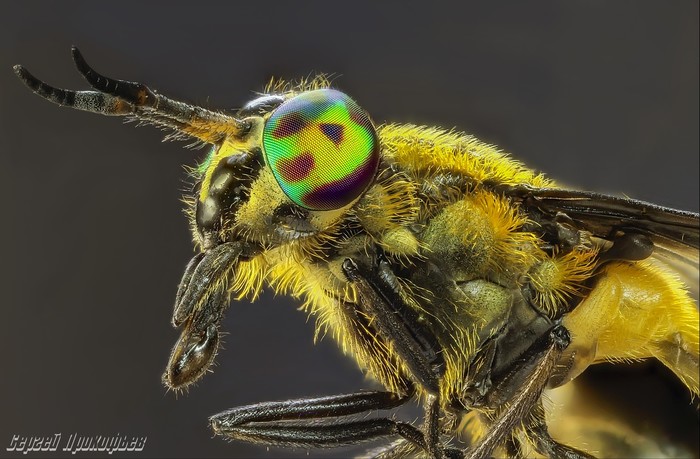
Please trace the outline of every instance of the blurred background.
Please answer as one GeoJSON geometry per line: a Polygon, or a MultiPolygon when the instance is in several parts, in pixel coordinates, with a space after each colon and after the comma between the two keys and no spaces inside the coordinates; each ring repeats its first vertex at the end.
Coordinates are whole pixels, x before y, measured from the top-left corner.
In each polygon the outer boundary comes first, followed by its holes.
{"type": "MultiPolygon", "coordinates": [[[[0,6],[0,181],[5,204],[0,230],[4,242],[1,284],[0,456],[4,456],[12,435],[147,435],[144,457],[348,457],[365,447],[322,452],[256,447],[213,439],[206,418],[226,408],[255,402],[354,391],[372,386],[350,360],[342,356],[329,338],[313,346],[313,322],[300,312],[295,301],[267,293],[254,304],[232,303],[223,326],[228,334],[215,371],[185,394],[167,393],[159,379],[178,333],[169,325],[174,294],[184,266],[193,254],[188,229],[179,201],[183,188],[183,164],[194,165],[205,153],[162,141],[162,132],[59,107],[35,97],[15,78],[10,65],[21,63],[40,78],[58,87],[87,88],[71,61],[69,47],[75,43],[98,71],[113,77],[143,82],[171,97],[225,110],[240,107],[274,75],[291,79],[323,71],[337,75],[335,86],[349,94],[377,120],[437,125],[467,131],[514,154],[525,163],[572,187],[621,194],[687,210],[698,211],[698,3],[694,1],[580,1],[560,2],[472,2],[446,8],[426,2],[124,2],[3,2],[0,6]]],[[[663,369],[649,364],[626,372],[604,368],[591,372],[591,384],[621,403],[632,392],[665,407],[663,422],[671,439],[697,449],[698,416],[685,391],[663,369]]],[[[660,416],[636,402],[640,425],[660,416]]]]}

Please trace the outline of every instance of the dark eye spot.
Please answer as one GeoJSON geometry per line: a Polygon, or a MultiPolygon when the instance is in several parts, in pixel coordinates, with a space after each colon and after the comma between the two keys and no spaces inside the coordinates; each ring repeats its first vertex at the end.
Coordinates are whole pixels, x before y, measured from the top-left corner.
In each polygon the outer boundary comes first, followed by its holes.
{"type": "Polygon", "coordinates": [[[339,124],[325,123],[321,123],[319,126],[324,135],[330,139],[338,147],[342,142],[344,138],[344,127],[339,124]]]}
{"type": "Polygon", "coordinates": [[[292,112],[281,117],[271,135],[275,138],[284,138],[295,134],[301,131],[307,124],[307,122],[301,114],[297,112],[292,112]]]}
{"type": "Polygon", "coordinates": [[[282,158],[278,160],[276,164],[277,169],[281,177],[288,182],[296,182],[305,179],[312,171],[315,165],[314,158],[311,153],[306,152],[291,159],[282,158]]]}

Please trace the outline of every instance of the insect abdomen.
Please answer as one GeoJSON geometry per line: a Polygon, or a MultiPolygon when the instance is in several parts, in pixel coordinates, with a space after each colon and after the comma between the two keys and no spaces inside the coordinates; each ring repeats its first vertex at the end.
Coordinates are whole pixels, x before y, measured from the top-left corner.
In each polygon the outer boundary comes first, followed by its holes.
{"type": "Polygon", "coordinates": [[[571,331],[573,339],[568,354],[576,353],[576,364],[571,370],[567,380],[575,377],[590,364],[602,361],[632,360],[655,357],[675,373],[694,394],[698,395],[699,345],[697,324],[700,320],[696,304],[679,281],[663,268],[651,260],[633,263],[610,263],[587,298],[564,319],[565,326],[571,331]]]}

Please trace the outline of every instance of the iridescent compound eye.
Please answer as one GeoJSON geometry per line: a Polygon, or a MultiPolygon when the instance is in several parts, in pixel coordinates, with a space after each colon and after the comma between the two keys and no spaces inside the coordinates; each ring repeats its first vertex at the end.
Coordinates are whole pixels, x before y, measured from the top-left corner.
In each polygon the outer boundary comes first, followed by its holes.
{"type": "Polygon", "coordinates": [[[266,160],[284,193],[296,204],[311,210],[334,210],[350,204],[364,192],[374,179],[379,161],[379,144],[376,132],[366,112],[344,93],[330,89],[321,89],[303,93],[285,102],[274,111],[264,126],[263,143],[266,160]]]}

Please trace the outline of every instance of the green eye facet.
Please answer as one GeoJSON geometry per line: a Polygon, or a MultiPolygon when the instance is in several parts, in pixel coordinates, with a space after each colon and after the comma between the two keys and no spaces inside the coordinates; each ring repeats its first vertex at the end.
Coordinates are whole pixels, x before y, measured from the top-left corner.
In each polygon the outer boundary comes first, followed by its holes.
{"type": "Polygon", "coordinates": [[[373,181],[379,162],[379,144],[377,134],[366,112],[344,93],[330,89],[321,89],[303,93],[285,102],[275,110],[265,124],[263,135],[263,146],[267,162],[284,193],[296,204],[311,210],[335,210],[350,204],[362,194],[373,181]]]}

